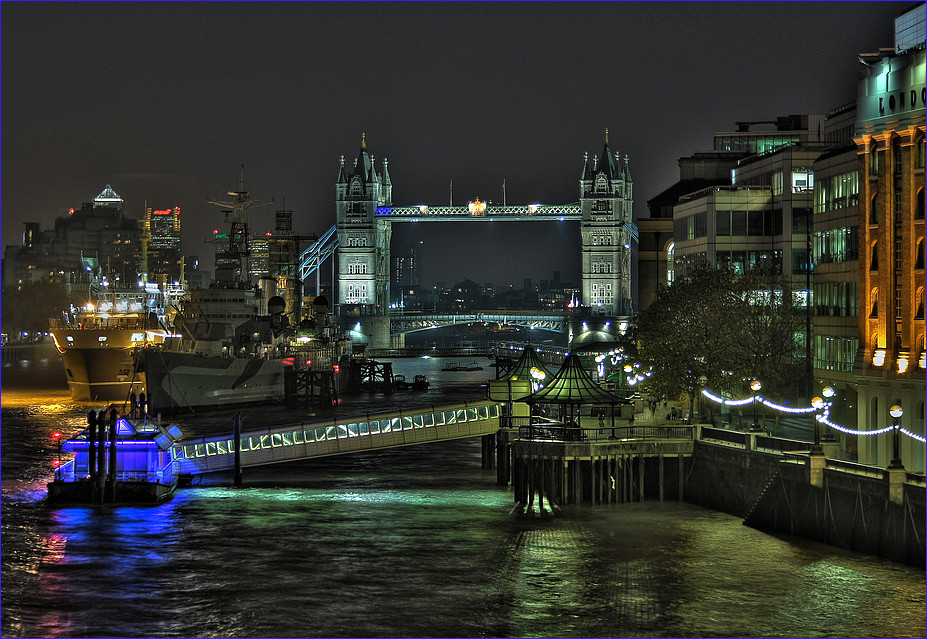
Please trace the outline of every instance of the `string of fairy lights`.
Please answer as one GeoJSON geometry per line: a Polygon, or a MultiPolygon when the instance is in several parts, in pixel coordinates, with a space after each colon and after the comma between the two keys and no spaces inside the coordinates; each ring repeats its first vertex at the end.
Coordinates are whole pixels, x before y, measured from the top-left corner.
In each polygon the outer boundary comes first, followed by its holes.
{"type": "MultiPolygon", "coordinates": [[[[729,406],[737,407],[751,404],[756,402],[780,412],[794,414],[807,414],[819,412],[815,417],[817,421],[833,429],[846,434],[864,436],[874,436],[891,432],[894,428],[893,425],[873,430],[861,430],[848,428],[833,422],[830,418],[830,402],[826,402],[822,406],[796,407],[784,406],[771,401],[758,394],[747,398],[737,400],[721,398],[704,388],[702,395],[717,403],[729,406]]],[[[927,438],[912,432],[904,428],[899,428],[900,432],[909,437],[922,443],[927,443],[927,438]]]]}

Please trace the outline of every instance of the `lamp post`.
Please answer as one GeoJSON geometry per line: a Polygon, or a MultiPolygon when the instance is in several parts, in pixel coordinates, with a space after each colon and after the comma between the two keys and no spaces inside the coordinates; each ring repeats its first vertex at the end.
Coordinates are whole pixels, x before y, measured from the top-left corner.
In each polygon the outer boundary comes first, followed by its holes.
{"type": "Polygon", "coordinates": [[[892,418],[892,458],[889,464],[889,469],[904,469],[900,456],[900,428],[899,421],[904,412],[901,403],[901,399],[896,399],[889,408],[889,413],[892,418]]]}
{"type": "Polygon", "coordinates": [[[702,391],[706,388],[708,380],[707,376],[701,375],[699,378],[700,389],[699,398],[699,419],[697,423],[701,423],[702,417],[703,396],[702,391]]]}
{"type": "Polygon", "coordinates": [[[761,430],[758,423],[757,400],[757,394],[762,387],[762,383],[758,380],[754,380],[749,384],[753,395],[753,410],[754,414],[753,419],[753,423],[751,427],[751,431],[759,431],[761,430]]]}
{"type": "Polygon", "coordinates": [[[818,415],[826,405],[824,399],[820,396],[814,396],[811,401],[812,406],[818,411],[813,414],[812,430],[813,432],[813,446],[811,452],[813,454],[822,454],[822,449],[820,441],[820,434],[818,424],[818,415]]]}
{"type": "MultiPolygon", "coordinates": [[[[827,385],[823,387],[821,393],[824,399],[826,408],[829,410],[831,408],[836,391],[832,386],[827,385]]],[[[829,430],[826,430],[823,435],[818,435],[822,440],[831,441],[835,441],[829,430]]]]}

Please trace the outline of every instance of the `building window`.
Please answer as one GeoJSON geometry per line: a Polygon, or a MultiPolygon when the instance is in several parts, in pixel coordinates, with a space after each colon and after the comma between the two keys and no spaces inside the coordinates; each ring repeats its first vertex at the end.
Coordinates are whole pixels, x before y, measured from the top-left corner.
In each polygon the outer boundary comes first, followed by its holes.
{"type": "Polygon", "coordinates": [[[878,192],[872,196],[870,201],[869,212],[869,224],[873,225],[878,224],[879,218],[879,211],[878,192]]]}
{"type": "Polygon", "coordinates": [[[924,239],[919,239],[916,245],[915,258],[915,263],[914,268],[917,270],[923,270],[925,263],[925,244],[924,239]]]}
{"type": "Polygon", "coordinates": [[[870,319],[878,318],[878,287],[872,289],[871,294],[871,310],[869,316],[870,319]]]}
{"type": "Polygon", "coordinates": [[[923,134],[919,134],[915,140],[914,151],[914,169],[925,169],[925,137],[923,134]]]}
{"type": "Polygon", "coordinates": [[[879,172],[879,164],[878,147],[876,142],[874,139],[870,145],[868,154],[869,162],[869,176],[877,176],[879,172]]]}
{"type": "Polygon", "coordinates": [[[873,242],[871,249],[870,266],[870,271],[879,271],[878,260],[878,241],[873,242]]]}
{"type": "Polygon", "coordinates": [[[917,191],[915,204],[914,219],[918,219],[922,220],[925,219],[925,192],[923,188],[922,188],[917,191]]]}
{"type": "Polygon", "coordinates": [[[667,285],[672,285],[674,281],[675,267],[675,244],[671,242],[667,250],[667,285]]]}
{"type": "Polygon", "coordinates": [[[813,190],[814,182],[814,176],[812,172],[807,169],[801,168],[792,171],[792,193],[809,193],[813,190]]]}

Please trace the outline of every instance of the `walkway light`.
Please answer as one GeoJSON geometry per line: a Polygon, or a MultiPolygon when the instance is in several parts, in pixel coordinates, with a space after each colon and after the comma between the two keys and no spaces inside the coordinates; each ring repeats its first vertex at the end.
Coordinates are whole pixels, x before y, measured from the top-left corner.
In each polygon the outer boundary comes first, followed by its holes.
{"type": "Polygon", "coordinates": [[[899,422],[904,412],[900,399],[895,399],[889,409],[889,413],[892,418],[892,443],[893,457],[890,462],[889,469],[904,469],[900,456],[900,427],[899,422]]]}

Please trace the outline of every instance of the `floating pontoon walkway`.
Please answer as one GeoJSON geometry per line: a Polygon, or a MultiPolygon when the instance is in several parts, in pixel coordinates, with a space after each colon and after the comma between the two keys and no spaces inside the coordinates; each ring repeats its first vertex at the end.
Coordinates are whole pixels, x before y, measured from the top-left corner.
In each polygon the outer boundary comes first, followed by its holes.
{"type": "MultiPolygon", "coordinates": [[[[238,439],[241,468],[312,458],[486,435],[497,432],[500,427],[500,404],[489,399],[442,406],[364,415],[354,419],[283,425],[243,431],[238,439]]],[[[234,469],[236,443],[232,433],[176,442],[174,449],[175,459],[180,463],[179,475],[193,475],[234,469]]]]}

